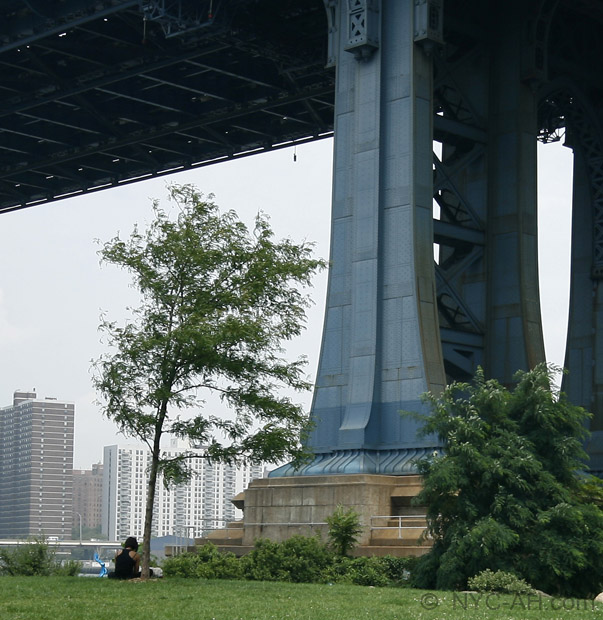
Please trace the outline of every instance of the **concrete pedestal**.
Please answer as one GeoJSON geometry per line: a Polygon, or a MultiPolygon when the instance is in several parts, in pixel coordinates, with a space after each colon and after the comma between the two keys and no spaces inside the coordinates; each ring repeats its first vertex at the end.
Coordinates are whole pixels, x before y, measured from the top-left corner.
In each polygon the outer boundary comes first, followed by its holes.
{"type": "MultiPolygon", "coordinates": [[[[422,489],[419,476],[395,476],[359,474],[352,475],[270,478],[254,480],[244,494],[244,532],[242,542],[244,546],[252,545],[257,538],[268,538],[275,541],[282,541],[296,534],[311,535],[318,533],[326,540],[328,527],[325,519],[335,511],[338,503],[359,513],[363,531],[358,540],[360,546],[371,545],[375,539],[375,532],[386,532],[387,523],[394,517],[408,518],[415,514],[424,513],[424,509],[411,507],[410,500],[422,489]]],[[[412,527],[412,532],[406,532],[405,539],[416,541],[423,528],[412,527]]]]}
{"type": "Polygon", "coordinates": [[[266,538],[276,542],[281,542],[295,535],[311,536],[319,534],[326,543],[328,530],[327,517],[334,512],[339,503],[359,513],[363,529],[352,555],[376,555],[417,556],[426,553],[430,547],[430,539],[422,540],[426,525],[424,508],[411,505],[411,500],[422,489],[420,477],[416,475],[400,476],[354,474],[348,475],[266,478],[253,481],[245,492],[233,499],[236,506],[244,510],[244,520],[232,523],[225,528],[211,533],[207,538],[195,541],[198,545],[211,542],[223,550],[242,555],[250,551],[257,539],[266,538]]]}

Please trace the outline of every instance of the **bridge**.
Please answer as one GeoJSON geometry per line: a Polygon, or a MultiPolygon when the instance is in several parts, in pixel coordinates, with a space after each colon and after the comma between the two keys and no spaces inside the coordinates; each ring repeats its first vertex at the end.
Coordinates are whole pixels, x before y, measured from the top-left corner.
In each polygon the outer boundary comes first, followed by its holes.
{"type": "Polygon", "coordinates": [[[333,136],[334,70],[324,68],[327,54],[327,16],[321,0],[212,0],[151,1],[131,0],[60,0],[51,3],[39,0],[7,0],[0,8],[0,212],[16,209],[288,145],[294,142],[333,136]]]}
{"type": "Polygon", "coordinates": [[[469,377],[478,365],[505,384],[512,384],[514,371],[544,361],[538,282],[536,203],[536,143],[563,140],[574,152],[572,275],[566,364],[570,373],[563,386],[572,401],[592,411],[591,467],[603,472],[603,195],[603,3],[599,0],[244,0],[58,0],[51,9],[41,0],[9,0],[0,7],[0,134],[0,210],[7,211],[332,135],[335,139],[331,265],[323,343],[312,412],[317,425],[310,441],[317,458],[301,471],[283,467],[275,476],[351,473],[412,474],[414,461],[435,447],[427,440],[418,440],[413,422],[401,418],[398,411],[421,409],[420,394],[469,377]]]}

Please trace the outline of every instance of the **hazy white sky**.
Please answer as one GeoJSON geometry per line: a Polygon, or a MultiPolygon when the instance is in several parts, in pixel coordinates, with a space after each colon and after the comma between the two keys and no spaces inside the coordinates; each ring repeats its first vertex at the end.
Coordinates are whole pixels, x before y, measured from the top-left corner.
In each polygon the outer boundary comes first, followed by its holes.
{"type": "MultiPolygon", "coordinates": [[[[213,193],[221,209],[235,209],[249,224],[259,209],[269,214],[277,236],[315,241],[318,255],[328,258],[331,188],[331,139],[296,147],[296,162],[291,148],[178,174],[14,212],[0,215],[0,406],[12,404],[13,390],[35,388],[39,397],[51,396],[76,403],[76,420],[74,468],[86,468],[102,460],[103,446],[124,441],[112,423],[101,417],[90,381],[90,362],[102,353],[97,327],[102,310],[116,321],[125,316],[123,308],[136,300],[127,275],[109,266],[99,267],[96,239],[107,240],[119,232],[127,236],[135,223],[143,224],[151,218],[150,198],[164,198],[166,182],[193,183],[206,193],[213,193]]],[[[539,173],[541,294],[548,360],[562,365],[567,321],[571,177],[571,152],[557,144],[539,148],[539,173]]],[[[326,272],[317,277],[312,295],[317,303],[308,314],[308,330],[288,348],[293,356],[304,354],[309,358],[308,373],[314,377],[318,360],[326,289],[326,272]]],[[[309,406],[310,393],[299,399],[309,406]]]]}

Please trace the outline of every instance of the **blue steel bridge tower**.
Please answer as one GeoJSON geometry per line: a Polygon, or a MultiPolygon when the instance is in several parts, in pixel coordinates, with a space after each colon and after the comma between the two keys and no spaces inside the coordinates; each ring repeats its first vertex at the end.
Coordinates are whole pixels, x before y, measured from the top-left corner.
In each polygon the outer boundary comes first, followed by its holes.
{"type": "Polygon", "coordinates": [[[545,360],[539,301],[537,242],[537,140],[555,140],[567,129],[566,142],[575,152],[571,302],[566,364],[571,372],[564,387],[572,401],[594,411],[591,468],[603,471],[603,370],[602,359],[603,307],[598,289],[603,272],[603,136],[601,128],[601,56],[583,55],[584,49],[601,50],[600,29],[588,16],[601,18],[601,3],[579,2],[579,6],[559,0],[533,0],[501,2],[438,0],[324,0],[329,22],[329,64],[336,67],[334,171],[332,214],[331,263],[321,355],[311,415],[316,425],[308,443],[316,453],[313,462],[296,471],[285,465],[271,476],[353,474],[413,474],[415,460],[437,447],[433,440],[417,438],[415,422],[400,412],[422,410],[421,393],[439,391],[448,381],[469,379],[480,364],[490,376],[509,386],[517,369],[528,369],[545,360]]]}

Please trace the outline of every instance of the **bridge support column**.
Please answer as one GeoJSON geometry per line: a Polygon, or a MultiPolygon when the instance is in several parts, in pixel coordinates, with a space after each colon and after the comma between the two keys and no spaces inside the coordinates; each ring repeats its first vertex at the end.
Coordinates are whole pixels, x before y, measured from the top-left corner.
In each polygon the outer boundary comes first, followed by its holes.
{"type": "MultiPolygon", "coordinates": [[[[385,0],[378,2],[337,3],[335,15],[337,63],[331,265],[322,350],[313,407],[316,426],[310,442],[318,458],[298,473],[309,475],[347,473],[403,473],[412,471],[412,461],[433,448],[433,441],[417,439],[415,422],[401,415],[402,410],[419,411],[421,394],[427,390],[440,391],[445,383],[439,334],[433,263],[432,150],[432,60],[423,47],[415,43],[415,2],[385,0]],[[354,5],[368,7],[365,15],[355,21],[354,5]],[[362,33],[353,28],[363,20],[368,32],[363,46],[362,33]]],[[[294,473],[286,467],[274,474],[283,475],[294,473]]]]}
{"type": "Polygon", "coordinates": [[[536,173],[537,97],[529,82],[523,79],[522,57],[526,56],[520,10],[501,5],[495,19],[496,27],[486,31],[475,28],[462,44],[448,44],[445,53],[436,57],[434,99],[435,141],[441,145],[441,153],[434,155],[435,168],[434,197],[438,207],[434,228],[438,252],[436,269],[440,332],[447,380],[471,380],[479,364],[489,375],[510,386],[517,370],[530,368],[544,360],[544,351],[539,299],[537,239],[537,177],[536,173]]]}
{"type": "Polygon", "coordinates": [[[522,78],[522,11],[501,9],[500,18],[487,36],[476,29],[464,42],[438,49],[438,0],[352,0],[327,3],[332,30],[331,48],[336,66],[334,177],[330,274],[322,349],[312,411],[315,427],[308,443],[316,454],[312,463],[296,471],[285,465],[271,476],[343,474],[413,474],[416,460],[438,448],[435,438],[418,438],[416,423],[401,411],[422,411],[421,394],[440,391],[448,380],[470,378],[480,363],[490,375],[509,385],[515,372],[544,360],[538,288],[536,209],[536,94],[522,78]],[[434,127],[436,140],[442,144],[441,157],[433,155],[434,127]],[[439,249],[434,264],[434,230],[439,249]],[[434,196],[438,206],[434,224],[434,196]]]}
{"type": "Polygon", "coordinates": [[[533,88],[521,79],[522,37],[521,21],[524,17],[522,11],[499,5],[500,23],[493,53],[488,130],[489,149],[488,164],[489,188],[487,222],[487,271],[488,283],[486,333],[484,365],[489,375],[508,385],[512,384],[514,374],[520,369],[528,369],[545,360],[539,295],[537,236],[537,98],[533,88]]]}
{"type": "Polygon", "coordinates": [[[576,91],[570,104],[569,91],[565,97],[568,126],[568,142],[574,152],[570,302],[565,366],[570,372],[564,377],[562,388],[572,403],[583,407],[592,413],[593,417],[588,425],[591,435],[587,444],[587,451],[590,457],[589,468],[598,475],[603,475],[603,224],[603,130],[597,114],[576,91]]]}

